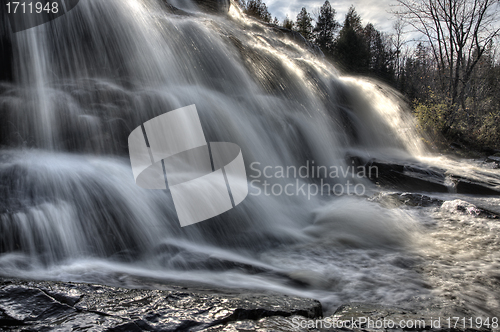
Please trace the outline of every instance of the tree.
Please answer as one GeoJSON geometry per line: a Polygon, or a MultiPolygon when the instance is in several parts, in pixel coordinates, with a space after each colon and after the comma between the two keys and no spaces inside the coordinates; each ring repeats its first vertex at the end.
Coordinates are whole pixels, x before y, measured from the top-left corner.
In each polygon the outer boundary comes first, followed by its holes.
{"type": "Polygon", "coordinates": [[[449,130],[453,124],[458,107],[466,108],[466,90],[474,69],[484,54],[490,42],[499,35],[500,29],[496,23],[498,19],[499,1],[497,0],[397,0],[402,10],[397,13],[409,24],[422,34],[430,48],[437,67],[442,90],[448,93],[450,102],[453,107],[449,107],[447,130],[449,130]]]}
{"type": "Polygon", "coordinates": [[[349,29],[349,28],[353,29],[355,33],[361,33],[363,29],[361,22],[361,18],[357,13],[354,6],[351,6],[346,14],[344,22],[344,28],[349,29]]]}
{"type": "Polygon", "coordinates": [[[393,52],[386,36],[375,28],[370,22],[364,27],[364,38],[368,53],[368,70],[374,75],[387,81],[393,81],[393,52]]]}
{"type": "Polygon", "coordinates": [[[288,15],[287,15],[284,20],[282,25],[284,28],[292,30],[294,27],[294,22],[290,19],[289,19],[288,15]]]}
{"type": "Polygon", "coordinates": [[[269,23],[272,19],[272,17],[270,13],[267,8],[266,4],[261,1],[263,0],[249,0],[246,4],[244,12],[248,15],[269,23]]]}
{"type": "Polygon", "coordinates": [[[330,55],[333,53],[334,35],[339,26],[338,22],[335,19],[336,12],[331,6],[330,2],[327,0],[323,5],[320,10],[317,20],[316,26],[313,31],[315,35],[315,42],[321,49],[325,54],[330,55]]]}
{"type": "Polygon", "coordinates": [[[416,47],[413,53],[406,61],[403,72],[400,79],[402,92],[412,101],[419,103],[426,103],[431,100],[430,96],[431,92],[435,92],[436,89],[434,77],[433,62],[429,57],[429,49],[421,42],[419,42],[416,47]]]}
{"type": "Polygon", "coordinates": [[[297,19],[295,25],[296,31],[297,31],[307,40],[312,42],[313,36],[312,32],[313,28],[312,23],[312,19],[310,15],[307,11],[305,7],[301,8],[301,12],[297,15],[297,19]]]}
{"type": "Polygon", "coordinates": [[[396,16],[396,20],[394,24],[393,23],[394,34],[392,35],[391,42],[394,52],[394,63],[395,77],[399,88],[401,88],[401,80],[403,73],[402,74],[405,58],[404,53],[404,49],[406,42],[404,35],[405,33],[405,28],[406,24],[405,23],[400,16],[396,16]]]}
{"type": "Polygon", "coordinates": [[[349,71],[361,73],[366,73],[369,68],[369,50],[365,41],[363,28],[361,25],[361,18],[356,12],[353,6],[351,6],[345,18],[343,27],[341,29],[333,47],[335,59],[349,71]]]}

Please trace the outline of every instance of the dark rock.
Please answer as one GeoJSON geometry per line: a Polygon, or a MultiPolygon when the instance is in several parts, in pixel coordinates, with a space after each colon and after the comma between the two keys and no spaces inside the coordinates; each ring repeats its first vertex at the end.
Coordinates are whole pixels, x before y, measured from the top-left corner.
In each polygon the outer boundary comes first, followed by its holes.
{"type": "Polygon", "coordinates": [[[444,201],[439,199],[430,197],[422,194],[410,193],[378,193],[368,200],[378,202],[385,207],[389,208],[398,207],[402,205],[416,207],[416,206],[425,207],[435,206],[438,207],[442,205],[444,201]]]}
{"type": "Polygon", "coordinates": [[[230,0],[194,0],[195,3],[202,9],[206,11],[211,13],[222,14],[226,14],[229,10],[231,3],[230,5],[230,0]]]}
{"type": "Polygon", "coordinates": [[[8,22],[9,22],[6,11],[6,7],[2,4],[0,7],[0,19],[1,17],[0,26],[0,81],[11,81],[13,73],[13,52],[11,38],[10,28],[8,22]]]}
{"type": "MultiPolygon", "coordinates": [[[[230,0],[194,0],[194,2],[198,7],[200,9],[211,14],[220,14],[224,15],[227,14],[230,8],[230,0]]],[[[193,15],[173,5],[167,0],[161,0],[161,3],[166,11],[173,14],[178,15],[189,16],[193,15]]]]}
{"type": "Polygon", "coordinates": [[[490,156],[484,159],[483,165],[488,166],[490,167],[488,168],[496,169],[500,168],[500,157],[496,156],[490,156]]]}
{"type": "Polygon", "coordinates": [[[305,318],[301,316],[293,316],[288,318],[276,316],[274,317],[265,318],[258,320],[246,320],[242,321],[230,322],[224,326],[218,326],[207,329],[203,331],[210,332],[214,332],[219,331],[223,332],[232,331],[296,331],[316,331],[318,330],[302,329],[297,329],[297,325],[293,323],[305,318]]]}
{"type": "Polygon", "coordinates": [[[167,12],[176,15],[189,16],[193,15],[189,13],[172,5],[166,0],[162,0],[160,3],[167,12]]]}
{"type": "Polygon", "coordinates": [[[253,331],[273,324],[277,327],[290,325],[290,317],[298,315],[307,318],[319,318],[322,314],[321,304],[316,300],[279,295],[245,293],[241,294],[221,294],[175,290],[154,290],[132,289],[87,284],[9,280],[0,280],[0,329],[12,329],[18,331],[35,331],[59,329],[63,330],[80,329],[99,331],[194,331],[205,329],[212,331],[222,330],[226,325],[237,326],[247,326],[247,330],[253,331]]]}
{"type": "Polygon", "coordinates": [[[465,150],[467,148],[460,143],[458,142],[454,142],[450,144],[450,148],[453,149],[465,150]]]}
{"type": "Polygon", "coordinates": [[[483,183],[473,182],[472,180],[461,178],[455,177],[451,177],[456,179],[456,184],[455,188],[457,193],[467,194],[480,195],[500,195],[500,190],[491,186],[487,183],[483,183]]]}
{"type": "Polygon", "coordinates": [[[422,194],[410,193],[386,193],[382,192],[376,194],[368,200],[379,203],[386,208],[394,208],[402,206],[421,207],[439,207],[450,212],[457,212],[470,215],[474,217],[478,217],[492,219],[496,219],[500,218],[499,214],[462,200],[445,201],[437,198],[433,198],[422,194]]]}
{"type": "Polygon", "coordinates": [[[444,172],[422,168],[415,165],[406,165],[382,162],[381,161],[371,160],[364,167],[369,179],[383,187],[407,191],[449,192],[449,188],[445,184],[445,179],[444,172]]]}
{"type": "Polygon", "coordinates": [[[470,215],[474,217],[478,217],[492,219],[496,219],[500,218],[500,215],[494,212],[478,207],[471,203],[462,200],[456,199],[456,200],[444,202],[441,206],[441,208],[449,212],[458,212],[464,214],[470,215]]]}
{"type": "Polygon", "coordinates": [[[409,161],[398,163],[377,160],[373,159],[368,161],[363,164],[363,158],[355,156],[347,156],[348,161],[350,160],[352,164],[358,167],[364,167],[365,173],[370,180],[382,187],[389,189],[407,191],[413,192],[418,191],[447,193],[448,192],[454,192],[462,194],[485,195],[500,195],[500,188],[497,183],[488,182],[488,180],[480,181],[462,176],[451,174],[446,170],[421,164],[416,161],[409,161]]]}
{"type": "Polygon", "coordinates": [[[486,328],[470,328],[459,325],[454,326],[455,321],[450,319],[450,327],[448,321],[449,316],[440,310],[435,310],[428,308],[421,310],[412,310],[401,308],[361,303],[353,303],[340,306],[330,318],[334,321],[354,322],[353,330],[358,331],[390,331],[398,330],[427,331],[492,331],[486,328]]]}

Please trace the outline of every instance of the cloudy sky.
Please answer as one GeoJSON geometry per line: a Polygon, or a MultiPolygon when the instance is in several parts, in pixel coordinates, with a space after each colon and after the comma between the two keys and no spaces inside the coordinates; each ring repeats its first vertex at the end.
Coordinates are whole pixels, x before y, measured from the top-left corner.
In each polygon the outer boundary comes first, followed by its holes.
{"type": "MultiPolygon", "coordinates": [[[[331,5],[337,11],[337,20],[342,23],[349,6],[354,5],[358,14],[361,16],[363,25],[371,22],[378,29],[388,33],[392,31],[393,15],[389,13],[393,10],[393,6],[396,5],[396,0],[330,0],[331,5]]],[[[278,17],[281,21],[287,14],[293,20],[295,20],[302,7],[306,7],[307,11],[311,12],[316,9],[317,10],[322,6],[325,0],[264,0],[272,15],[278,17]]]]}

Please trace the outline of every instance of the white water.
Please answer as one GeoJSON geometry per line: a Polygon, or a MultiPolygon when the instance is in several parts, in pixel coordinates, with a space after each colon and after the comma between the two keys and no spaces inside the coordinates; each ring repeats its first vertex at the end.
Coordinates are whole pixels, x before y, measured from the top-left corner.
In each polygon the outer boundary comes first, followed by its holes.
{"type": "MultiPolygon", "coordinates": [[[[349,300],[401,305],[417,298],[424,306],[435,295],[424,276],[419,275],[415,266],[425,265],[420,243],[430,211],[423,216],[408,210],[388,210],[361,197],[250,196],[237,208],[203,223],[180,229],[168,191],[148,191],[135,186],[126,152],[127,134],[143,122],[165,112],[191,104],[197,106],[208,141],[228,141],[240,145],[247,167],[255,161],[264,166],[301,166],[312,160],[318,165],[346,167],[346,155],[400,159],[429,158],[412,121],[396,93],[381,84],[363,78],[341,77],[334,67],[307,49],[299,39],[273,30],[243,16],[233,5],[227,18],[193,11],[193,16],[176,16],[165,12],[156,0],[82,0],[76,9],[53,22],[13,35],[16,83],[1,83],[0,105],[2,120],[9,124],[3,136],[0,165],[0,240],[0,275],[125,284],[134,276],[170,280],[201,282],[224,287],[263,289],[318,298],[330,308],[349,300]]],[[[349,175],[332,180],[332,184],[351,182],[365,186],[367,196],[376,189],[370,182],[349,175]]],[[[274,184],[295,183],[296,179],[271,179],[274,184]]],[[[299,179],[308,185],[313,180],[299,179]]]]}

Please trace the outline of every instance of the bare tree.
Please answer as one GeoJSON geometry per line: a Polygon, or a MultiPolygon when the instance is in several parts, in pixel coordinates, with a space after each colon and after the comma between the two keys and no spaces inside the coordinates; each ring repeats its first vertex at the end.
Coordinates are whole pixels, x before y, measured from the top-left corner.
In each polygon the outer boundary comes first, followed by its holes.
{"type": "Polygon", "coordinates": [[[393,25],[394,32],[391,37],[391,44],[394,50],[394,54],[395,70],[396,80],[398,81],[400,80],[402,68],[404,64],[405,57],[404,53],[405,53],[404,47],[407,42],[405,35],[406,22],[402,18],[402,17],[398,15],[394,24],[393,25]]]}
{"type": "Polygon", "coordinates": [[[397,14],[425,37],[436,63],[443,90],[448,91],[452,105],[456,105],[450,109],[449,126],[454,122],[451,109],[460,106],[465,110],[465,92],[473,71],[486,50],[491,41],[499,35],[500,29],[497,23],[500,4],[499,0],[398,0],[400,8],[397,14]]]}

